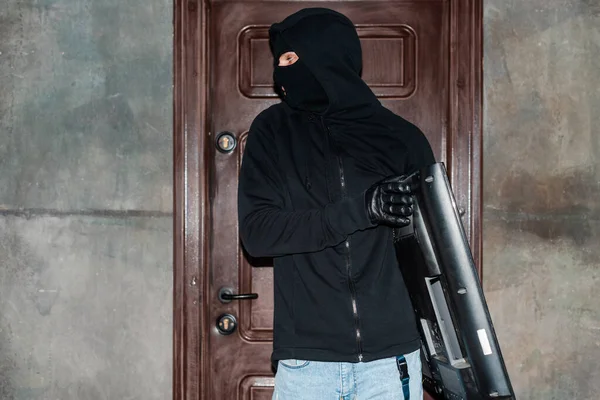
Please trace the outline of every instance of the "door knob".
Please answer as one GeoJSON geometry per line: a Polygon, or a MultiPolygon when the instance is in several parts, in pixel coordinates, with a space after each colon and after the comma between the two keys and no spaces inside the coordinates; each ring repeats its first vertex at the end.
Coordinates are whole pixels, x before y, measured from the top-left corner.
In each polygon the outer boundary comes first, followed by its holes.
{"type": "Polygon", "coordinates": [[[258,293],[234,294],[231,288],[224,287],[220,289],[218,296],[220,301],[223,303],[228,303],[234,300],[252,300],[258,298],[258,293]]]}

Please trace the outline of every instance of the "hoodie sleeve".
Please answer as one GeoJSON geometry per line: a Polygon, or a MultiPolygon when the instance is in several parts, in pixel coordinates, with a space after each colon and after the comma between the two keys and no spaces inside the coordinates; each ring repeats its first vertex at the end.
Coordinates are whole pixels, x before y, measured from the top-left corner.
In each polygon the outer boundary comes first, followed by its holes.
{"type": "Polygon", "coordinates": [[[258,119],[252,124],[245,148],[240,173],[238,191],[238,215],[240,236],[245,249],[254,257],[272,257],[317,251],[340,244],[352,233],[373,226],[367,216],[364,195],[348,198],[321,208],[291,211],[284,208],[286,195],[286,183],[277,162],[278,156],[275,151],[274,140],[258,119]]]}
{"type": "Polygon", "coordinates": [[[436,162],[435,157],[429,142],[424,133],[414,126],[413,137],[410,144],[410,150],[405,169],[405,173],[410,173],[435,163],[436,162]]]}

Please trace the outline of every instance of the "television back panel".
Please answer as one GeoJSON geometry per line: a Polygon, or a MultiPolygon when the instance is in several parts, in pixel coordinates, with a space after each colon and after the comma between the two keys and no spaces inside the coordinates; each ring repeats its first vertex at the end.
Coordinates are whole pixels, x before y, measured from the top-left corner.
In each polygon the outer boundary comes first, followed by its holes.
{"type": "Polygon", "coordinates": [[[438,399],[466,400],[493,399],[516,399],[514,394],[497,339],[469,245],[443,163],[436,163],[412,174],[406,180],[413,188],[415,203],[410,226],[393,231],[397,258],[410,294],[422,339],[423,384],[426,390],[438,399]]]}

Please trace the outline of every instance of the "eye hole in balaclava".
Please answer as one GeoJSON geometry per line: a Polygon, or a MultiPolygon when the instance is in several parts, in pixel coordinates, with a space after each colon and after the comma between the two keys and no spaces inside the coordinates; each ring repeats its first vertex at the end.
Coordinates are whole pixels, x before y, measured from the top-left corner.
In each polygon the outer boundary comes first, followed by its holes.
{"type": "Polygon", "coordinates": [[[290,107],[307,111],[316,112],[322,112],[326,110],[329,102],[327,94],[321,85],[303,61],[302,56],[298,54],[298,59],[290,65],[280,66],[279,61],[280,56],[288,52],[295,51],[283,41],[279,35],[272,40],[273,52],[275,56],[274,71],[273,77],[276,89],[282,98],[290,107]]]}

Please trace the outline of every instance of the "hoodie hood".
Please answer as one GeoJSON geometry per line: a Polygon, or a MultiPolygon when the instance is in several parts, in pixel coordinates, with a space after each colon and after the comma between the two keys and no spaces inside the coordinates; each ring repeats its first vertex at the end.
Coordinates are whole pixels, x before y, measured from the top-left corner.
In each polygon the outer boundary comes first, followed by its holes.
{"type": "Polygon", "coordinates": [[[324,8],[307,8],[294,13],[281,22],[272,25],[269,32],[271,45],[276,64],[279,57],[284,51],[294,51],[320,84],[329,98],[328,105],[322,115],[341,119],[354,119],[371,116],[379,102],[369,87],[361,78],[362,64],[362,54],[360,42],[354,25],[347,17],[335,11],[324,8]]]}

